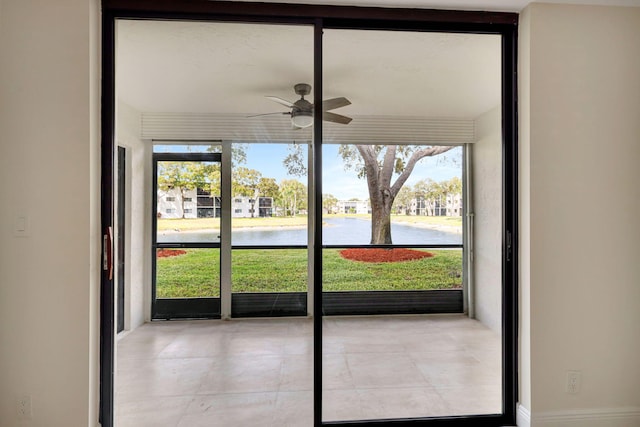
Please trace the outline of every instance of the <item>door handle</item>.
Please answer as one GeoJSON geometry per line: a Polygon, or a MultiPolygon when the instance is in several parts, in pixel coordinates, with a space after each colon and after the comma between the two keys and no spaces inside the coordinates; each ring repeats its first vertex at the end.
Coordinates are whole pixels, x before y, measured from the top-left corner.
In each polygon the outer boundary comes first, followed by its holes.
{"type": "Polygon", "coordinates": [[[108,271],[108,279],[112,281],[113,275],[113,256],[112,245],[113,235],[112,228],[110,225],[105,231],[103,238],[103,271],[108,271]]]}

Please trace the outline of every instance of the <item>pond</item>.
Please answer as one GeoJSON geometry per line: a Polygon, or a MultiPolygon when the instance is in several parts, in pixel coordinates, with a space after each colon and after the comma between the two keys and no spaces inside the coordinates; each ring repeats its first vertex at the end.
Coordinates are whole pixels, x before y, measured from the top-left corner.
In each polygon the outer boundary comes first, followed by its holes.
{"type": "MultiPolygon", "coordinates": [[[[307,228],[282,227],[280,228],[240,228],[232,230],[232,245],[307,245],[307,228]]],[[[371,220],[359,218],[325,218],[323,229],[323,244],[330,245],[358,245],[369,244],[371,233],[371,220]]],[[[401,224],[392,223],[392,238],[394,244],[462,244],[462,234],[401,224]]],[[[166,243],[177,243],[210,242],[214,241],[219,233],[203,232],[161,232],[157,240],[166,243]]]]}

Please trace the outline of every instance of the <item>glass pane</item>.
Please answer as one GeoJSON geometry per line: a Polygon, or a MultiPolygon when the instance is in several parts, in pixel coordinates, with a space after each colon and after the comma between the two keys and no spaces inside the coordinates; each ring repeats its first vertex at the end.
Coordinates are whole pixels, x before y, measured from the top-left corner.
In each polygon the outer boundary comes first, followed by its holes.
{"type": "MultiPolygon", "coordinates": [[[[221,201],[225,208],[231,207],[232,245],[306,244],[306,206],[298,191],[281,203],[278,194],[255,193],[252,173],[240,173],[240,167],[259,171],[261,178],[272,178],[281,189],[282,179],[296,179],[306,187],[307,172],[294,176],[269,169],[274,165],[282,169],[282,162],[288,153],[287,146],[294,142],[305,148],[311,139],[311,128],[293,128],[293,108],[287,104],[304,100],[313,104],[313,93],[293,88],[297,83],[313,83],[313,28],[309,26],[221,22],[125,20],[118,22],[117,77],[119,113],[135,109],[126,118],[133,126],[126,136],[133,141],[142,135],[145,152],[150,149],[144,141],[221,141],[232,146],[233,185],[230,199],[221,201]],[[240,236],[269,230],[274,227],[292,229],[302,233],[302,237],[277,239],[262,235],[243,242],[240,236]]],[[[306,318],[272,319],[262,316],[252,320],[191,320],[170,326],[173,342],[157,357],[128,365],[150,384],[158,384],[173,377],[171,391],[172,398],[191,402],[189,410],[181,411],[180,422],[185,425],[306,425],[313,419],[313,369],[311,320],[306,318]],[[170,369],[154,369],[154,365],[170,363],[170,369]],[[198,387],[192,388],[195,371],[198,387]]],[[[181,272],[170,279],[160,281],[176,288],[195,286],[203,296],[219,295],[206,286],[215,281],[228,280],[225,267],[219,279],[217,257],[232,264],[234,293],[231,299],[231,314],[233,318],[237,295],[250,302],[254,292],[260,297],[275,295],[280,301],[281,290],[296,290],[307,287],[299,272],[306,270],[306,251],[293,252],[285,272],[275,270],[272,260],[287,261],[286,250],[252,254],[234,249],[230,255],[205,249],[185,249],[185,254],[158,259],[158,275],[181,272]],[[195,272],[205,272],[210,279],[201,285],[195,272]],[[209,252],[212,261],[205,261],[209,252]]],[[[177,184],[167,185],[155,197],[174,197],[159,203],[157,242],[216,242],[219,234],[218,187],[212,188],[217,179],[201,179],[203,174],[187,169],[187,194],[176,194],[177,184]]],[[[127,390],[127,381],[120,381],[129,399],[146,401],[160,408],[166,401],[157,398],[164,390],[127,390]]],[[[158,289],[159,299],[192,293],[158,289]]],[[[176,152],[171,143],[154,147],[155,152],[176,152]]],[[[209,152],[205,142],[203,147],[187,146],[184,152],[209,152]]],[[[226,311],[226,295],[222,294],[220,303],[221,311],[226,311]]],[[[152,329],[168,322],[151,322],[152,329]]],[[[176,300],[171,302],[180,307],[188,305],[176,300]]],[[[116,421],[123,424],[130,420],[125,417],[116,421]]],[[[228,242],[220,242],[224,251],[228,242]]]]}
{"type": "Polygon", "coordinates": [[[156,298],[185,298],[220,297],[220,250],[216,248],[194,249],[156,249],[156,298]]]}
{"type": "Polygon", "coordinates": [[[501,161],[500,82],[501,37],[490,35],[340,30],[324,30],[324,99],[347,98],[351,103],[331,101],[331,112],[349,119],[328,115],[323,122],[323,244],[337,247],[323,249],[323,421],[437,417],[502,413],[500,230],[500,165],[501,161]],[[468,210],[484,223],[473,228],[464,215],[468,210]],[[470,263],[468,243],[474,236],[474,263],[470,263]],[[391,246],[370,249],[369,244],[391,246]],[[475,198],[475,206],[464,205],[475,198]]]}
{"type": "Polygon", "coordinates": [[[234,144],[233,156],[234,160],[232,175],[232,245],[253,246],[287,246],[307,244],[308,204],[307,173],[308,144],[281,144],[265,142],[257,144],[234,144]]]}
{"type": "Polygon", "coordinates": [[[157,243],[191,243],[220,242],[220,217],[221,213],[220,182],[220,163],[216,162],[176,161],[159,161],[157,172],[157,243]]]}

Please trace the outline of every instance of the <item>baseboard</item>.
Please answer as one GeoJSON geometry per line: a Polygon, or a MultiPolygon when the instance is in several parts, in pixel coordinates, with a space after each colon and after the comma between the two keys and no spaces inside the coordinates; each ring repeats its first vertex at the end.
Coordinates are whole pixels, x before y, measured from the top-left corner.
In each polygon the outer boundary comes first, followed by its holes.
{"type": "Polygon", "coordinates": [[[518,404],[517,408],[516,419],[516,423],[518,427],[530,427],[531,425],[531,420],[530,411],[522,405],[518,404]]]}
{"type": "Polygon", "coordinates": [[[640,407],[605,408],[583,409],[560,411],[553,411],[532,413],[526,408],[519,404],[517,412],[517,423],[518,427],[585,427],[635,427],[640,426],[640,407]]]}

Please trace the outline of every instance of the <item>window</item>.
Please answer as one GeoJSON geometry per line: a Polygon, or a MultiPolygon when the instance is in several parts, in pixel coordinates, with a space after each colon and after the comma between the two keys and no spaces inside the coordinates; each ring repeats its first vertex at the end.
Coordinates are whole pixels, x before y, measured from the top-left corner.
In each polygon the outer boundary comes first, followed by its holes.
{"type": "Polygon", "coordinates": [[[192,198],[190,197],[186,197],[182,200],[185,202],[192,202],[192,198]]]}
{"type": "Polygon", "coordinates": [[[242,199],[238,198],[235,198],[234,201],[236,203],[242,203],[242,199]]]}
{"type": "Polygon", "coordinates": [[[193,209],[187,208],[185,210],[184,208],[184,213],[193,213],[193,209]]]}
{"type": "Polygon", "coordinates": [[[171,214],[176,212],[176,210],[172,208],[167,208],[165,212],[168,214],[171,214]]]}
{"type": "Polygon", "coordinates": [[[242,209],[236,209],[235,208],[234,213],[242,213],[242,209]]]}
{"type": "Polygon", "coordinates": [[[176,200],[175,197],[171,196],[167,196],[166,199],[166,201],[171,202],[175,201],[176,200]]]}

